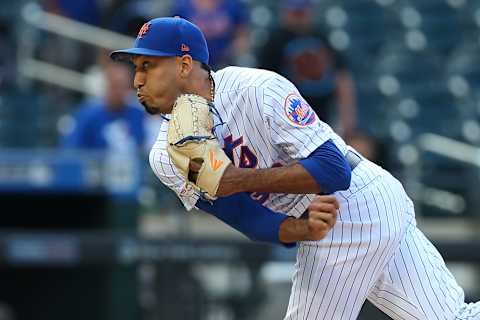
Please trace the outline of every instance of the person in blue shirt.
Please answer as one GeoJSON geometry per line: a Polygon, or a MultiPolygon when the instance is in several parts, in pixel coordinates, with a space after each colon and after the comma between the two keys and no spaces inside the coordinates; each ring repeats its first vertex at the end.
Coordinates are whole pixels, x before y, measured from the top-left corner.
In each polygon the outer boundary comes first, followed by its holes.
{"type": "Polygon", "coordinates": [[[228,65],[233,63],[235,58],[248,50],[249,45],[248,34],[248,13],[247,9],[241,1],[237,0],[180,0],[174,5],[172,13],[195,23],[201,29],[205,36],[208,44],[210,56],[209,63],[214,69],[228,65]]]}
{"type": "Polygon", "coordinates": [[[131,76],[129,68],[125,65],[113,64],[109,63],[104,66],[105,85],[105,93],[103,97],[99,99],[90,99],[80,105],[78,110],[73,117],[74,119],[72,128],[63,138],[62,145],[67,148],[72,148],[102,150],[127,151],[140,150],[144,147],[145,139],[145,113],[138,107],[137,103],[129,100],[131,89],[131,85],[129,80],[131,76]]]}

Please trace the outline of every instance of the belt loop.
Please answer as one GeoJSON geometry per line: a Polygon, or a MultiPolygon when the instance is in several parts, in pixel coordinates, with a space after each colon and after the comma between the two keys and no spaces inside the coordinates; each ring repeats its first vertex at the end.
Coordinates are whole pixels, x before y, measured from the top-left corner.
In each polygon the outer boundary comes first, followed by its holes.
{"type": "Polygon", "coordinates": [[[349,149],[346,154],[345,157],[350,166],[352,171],[356,168],[355,167],[362,161],[362,157],[352,150],[349,149]]]}

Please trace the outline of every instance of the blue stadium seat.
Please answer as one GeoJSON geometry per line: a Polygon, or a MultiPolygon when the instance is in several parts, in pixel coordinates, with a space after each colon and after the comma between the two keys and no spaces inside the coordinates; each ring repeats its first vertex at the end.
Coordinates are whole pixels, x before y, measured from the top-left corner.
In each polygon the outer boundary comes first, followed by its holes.
{"type": "Polygon", "coordinates": [[[448,58],[446,65],[446,70],[449,75],[459,75],[465,78],[473,89],[480,89],[480,46],[477,38],[476,42],[470,43],[462,47],[457,48],[448,58]]]}
{"type": "Polygon", "coordinates": [[[418,91],[433,90],[438,83],[438,78],[442,75],[441,60],[433,53],[428,51],[416,52],[406,49],[400,46],[386,48],[377,58],[377,62],[374,67],[373,72],[379,78],[386,76],[394,77],[398,82],[400,86],[400,92],[414,94],[418,91]]]}

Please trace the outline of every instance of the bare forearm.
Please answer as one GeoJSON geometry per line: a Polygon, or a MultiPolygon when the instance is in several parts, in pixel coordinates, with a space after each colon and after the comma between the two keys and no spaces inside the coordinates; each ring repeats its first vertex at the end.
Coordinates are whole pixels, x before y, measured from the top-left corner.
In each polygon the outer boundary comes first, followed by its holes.
{"type": "Polygon", "coordinates": [[[282,193],[301,194],[318,193],[321,191],[319,186],[315,180],[301,165],[297,163],[290,166],[265,169],[256,169],[238,168],[231,166],[227,169],[221,180],[217,195],[223,196],[239,192],[265,192],[282,193]]]}
{"type": "Polygon", "coordinates": [[[337,211],[339,207],[339,204],[334,196],[317,196],[308,208],[309,211],[308,218],[304,219],[296,219],[291,217],[284,220],[279,227],[279,232],[278,237],[280,242],[285,243],[290,243],[299,241],[318,240],[323,239],[334,226],[336,222],[337,211]]]}
{"type": "Polygon", "coordinates": [[[280,225],[279,232],[279,238],[280,242],[285,243],[290,243],[309,240],[309,229],[308,225],[307,220],[303,219],[288,218],[280,225]]]}

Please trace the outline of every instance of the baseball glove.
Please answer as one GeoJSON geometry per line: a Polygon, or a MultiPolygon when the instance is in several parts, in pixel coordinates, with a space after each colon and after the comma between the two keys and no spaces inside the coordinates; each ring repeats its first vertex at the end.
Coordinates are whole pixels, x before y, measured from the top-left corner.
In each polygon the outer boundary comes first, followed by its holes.
{"type": "Polygon", "coordinates": [[[231,162],[221,148],[212,131],[213,126],[212,105],[204,98],[198,95],[190,94],[184,94],[177,98],[173,107],[169,124],[167,135],[167,151],[173,163],[184,177],[196,187],[200,191],[207,194],[211,198],[215,198],[221,178],[225,170],[231,162]],[[198,173],[190,171],[190,161],[196,162],[201,166],[198,173]]]}

